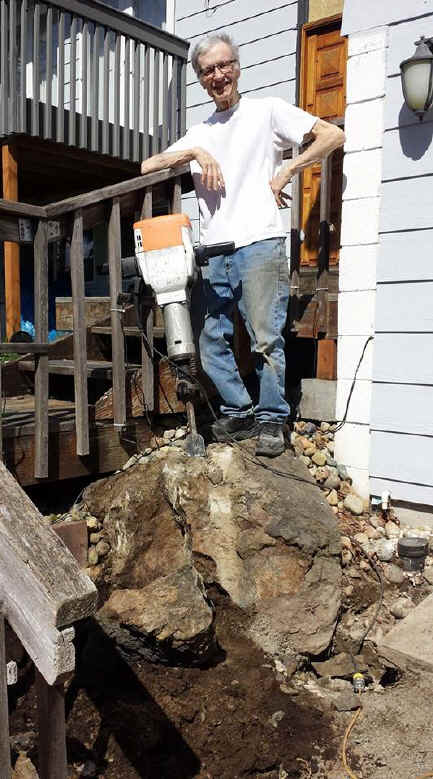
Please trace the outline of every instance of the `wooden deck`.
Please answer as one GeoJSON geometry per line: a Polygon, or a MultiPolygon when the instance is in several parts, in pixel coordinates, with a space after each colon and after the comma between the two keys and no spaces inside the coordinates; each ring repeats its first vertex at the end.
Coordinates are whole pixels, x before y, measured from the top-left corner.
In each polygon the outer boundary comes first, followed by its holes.
{"type": "MultiPolygon", "coordinates": [[[[76,452],[75,415],[74,403],[69,401],[49,399],[49,450],[48,477],[44,481],[52,481],[97,474],[105,474],[121,468],[132,454],[149,445],[151,432],[146,420],[142,417],[129,420],[126,426],[120,431],[113,426],[112,420],[95,420],[94,407],[89,406],[89,427],[90,449],[88,456],[78,456],[76,452]]],[[[34,475],[35,445],[35,399],[33,395],[6,397],[3,418],[3,450],[4,462],[22,486],[29,486],[40,482],[34,475]]]]}

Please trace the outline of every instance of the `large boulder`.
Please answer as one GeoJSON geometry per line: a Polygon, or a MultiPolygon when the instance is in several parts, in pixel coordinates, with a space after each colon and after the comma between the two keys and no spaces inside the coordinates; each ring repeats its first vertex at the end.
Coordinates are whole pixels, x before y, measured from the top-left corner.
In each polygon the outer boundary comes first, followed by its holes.
{"type": "Polygon", "coordinates": [[[109,598],[100,616],[148,642],[190,659],[197,651],[197,663],[207,659],[214,646],[212,613],[203,588],[215,585],[245,612],[246,629],[257,645],[267,652],[284,656],[296,654],[319,655],[329,644],[334,631],[340,604],[340,584],[339,537],[335,517],[320,490],[312,481],[307,468],[289,452],[263,466],[253,457],[251,441],[239,446],[213,444],[208,447],[206,458],[191,458],[175,447],[166,447],[142,459],[126,471],[91,485],[84,493],[85,507],[103,523],[103,531],[112,548],[103,571],[109,598]]]}

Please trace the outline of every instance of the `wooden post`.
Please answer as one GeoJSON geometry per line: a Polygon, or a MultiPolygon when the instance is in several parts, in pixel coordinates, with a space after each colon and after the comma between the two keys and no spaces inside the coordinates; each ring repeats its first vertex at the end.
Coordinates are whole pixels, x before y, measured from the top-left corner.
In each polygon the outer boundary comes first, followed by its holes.
{"type": "Polygon", "coordinates": [[[334,380],[337,378],[337,342],[333,339],[325,339],[327,338],[317,340],[317,354],[316,377],[317,379],[334,380]]]}
{"type": "MultiPolygon", "coordinates": [[[[20,265],[20,253],[18,243],[4,242],[4,264],[6,319],[6,335],[8,339],[20,329],[21,315],[20,265]]],[[[16,154],[14,147],[7,144],[2,147],[3,199],[18,201],[18,168],[16,154]]]]}
{"type": "MultiPolygon", "coordinates": [[[[290,259],[290,284],[289,315],[288,330],[290,331],[294,322],[299,318],[299,304],[300,260],[300,177],[297,175],[293,177],[292,184],[291,218],[290,259]]],[[[292,152],[293,158],[299,155],[299,146],[294,144],[292,147],[292,152]]]]}
{"type": "MultiPolygon", "coordinates": [[[[40,354],[35,357],[35,478],[48,478],[48,444],[49,438],[48,407],[49,385],[48,354],[40,354]]],[[[38,225],[34,243],[34,290],[35,312],[35,335],[37,343],[48,343],[48,228],[46,220],[40,219],[38,225]]]]}
{"type": "MultiPolygon", "coordinates": [[[[330,219],[331,201],[332,163],[332,154],[322,161],[320,192],[320,232],[318,262],[317,291],[318,308],[316,337],[319,332],[327,334],[328,330],[329,290],[330,219]]],[[[337,351],[336,340],[325,338],[317,341],[317,356],[316,379],[336,380],[337,366],[337,351]]]]}
{"type": "Polygon", "coordinates": [[[82,456],[88,455],[90,450],[89,437],[89,421],[87,371],[87,341],[85,307],[84,253],[83,248],[83,217],[81,208],[74,212],[73,232],[70,253],[71,279],[73,306],[74,379],[75,397],[75,409],[77,448],[77,455],[82,456]]]}
{"type": "Polygon", "coordinates": [[[39,741],[38,745],[39,767],[39,773],[40,779],[64,779],[67,775],[66,732],[64,691],[64,684],[60,683],[53,685],[48,685],[43,676],[36,670],[37,693],[39,722],[39,741]]]}
{"type": "Polygon", "coordinates": [[[125,366],[125,348],[121,317],[119,310],[118,297],[121,290],[121,239],[120,206],[119,198],[113,198],[112,202],[108,228],[108,246],[109,276],[111,307],[112,353],[113,408],[114,425],[121,428],[126,424],[125,366]]]}
{"type": "MultiPolygon", "coordinates": [[[[143,402],[146,411],[154,411],[154,366],[152,358],[142,341],[142,380],[143,402]]],[[[145,191],[141,212],[141,217],[147,219],[152,217],[153,199],[152,187],[147,187],[145,191]]],[[[151,351],[153,348],[153,309],[149,308],[145,325],[147,344],[151,351]]]]}
{"type": "Polygon", "coordinates": [[[7,688],[6,671],[5,640],[5,621],[3,616],[0,612],[0,774],[2,778],[7,779],[11,776],[11,769],[9,731],[8,700],[7,688]]]}

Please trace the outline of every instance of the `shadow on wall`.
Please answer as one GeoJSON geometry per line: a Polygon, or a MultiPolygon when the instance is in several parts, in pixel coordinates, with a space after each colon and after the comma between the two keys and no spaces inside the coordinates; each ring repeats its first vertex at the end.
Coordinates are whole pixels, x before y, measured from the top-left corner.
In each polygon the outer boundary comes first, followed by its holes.
{"type": "Polygon", "coordinates": [[[401,147],[404,155],[414,160],[421,159],[431,144],[433,136],[433,112],[431,111],[425,116],[424,120],[416,125],[402,126],[403,123],[407,124],[408,117],[414,118],[414,115],[404,103],[400,111],[399,118],[399,131],[401,147]]]}

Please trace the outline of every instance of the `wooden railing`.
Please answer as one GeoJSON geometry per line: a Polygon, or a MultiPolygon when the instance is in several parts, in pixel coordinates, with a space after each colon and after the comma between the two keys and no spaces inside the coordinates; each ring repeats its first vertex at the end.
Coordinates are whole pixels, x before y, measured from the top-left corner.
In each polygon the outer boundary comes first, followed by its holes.
{"type": "MultiPolygon", "coordinates": [[[[121,288],[121,217],[128,217],[132,223],[135,218],[152,216],[154,199],[158,198],[160,206],[167,208],[173,213],[181,210],[181,175],[189,171],[189,166],[184,166],[175,172],[167,170],[123,182],[42,207],[0,200],[0,239],[24,243],[34,243],[34,286],[35,342],[30,344],[13,344],[14,352],[35,355],[35,479],[48,478],[49,395],[48,390],[49,365],[48,360],[48,244],[67,236],[71,238],[70,260],[73,310],[74,371],[76,450],[79,456],[89,455],[89,418],[85,302],[83,231],[103,222],[107,230],[112,343],[113,423],[120,431],[126,424],[126,372],[123,334],[118,299],[121,288]]],[[[143,344],[141,357],[143,402],[148,411],[153,411],[154,395],[154,369],[152,360],[143,344]]],[[[148,316],[148,341],[152,343],[152,319],[148,316]]],[[[11,351],[10,344],[0,344],[0,352],[11,351]]]]}
{"type": "Polygon", "coordinates": [[[11,771],[5,640],[5,620],[15,633],[36,667],[37,692],[39,721],[39,759],[38,774],[41,779],[65,779],[67,772],[64,683],[75,670],[74,623],[93,614],[96,608],[97,592],[92,582],[84,573],[58,536],[45,524],[36,508],[4,465],[0,462],[0,777],[9,779],[11,771]]]}
{"type": "Polygon", "coordinates": [[[187,43],[177,37],[94,0],[0,0],[0,137],[23,133],[138,162],[165,148],[185,132],[187,43]]]}

